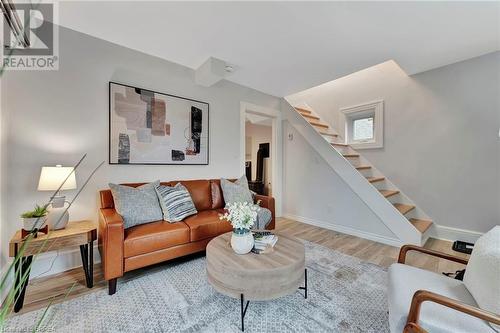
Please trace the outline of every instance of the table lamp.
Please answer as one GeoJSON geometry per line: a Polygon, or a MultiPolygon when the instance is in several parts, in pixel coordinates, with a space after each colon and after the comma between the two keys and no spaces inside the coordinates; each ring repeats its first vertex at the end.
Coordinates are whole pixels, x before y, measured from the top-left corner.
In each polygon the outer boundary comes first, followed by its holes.
{"type": "Polygon", "coordinates": [[[59,164],[54,167],[42,167],[38,187],[38,191],[56,191],[63,184],[59,191],[55,195],[52,199],[51,205],[49,208],[49,213],[47,217],[47,223],[50,230],[64,229],[68,223],[69,215],[65,207],[66,197],[60,194],[62,190],[66,190],[77,189],[74,168],[72,167],[63,167],[59,164]]]}

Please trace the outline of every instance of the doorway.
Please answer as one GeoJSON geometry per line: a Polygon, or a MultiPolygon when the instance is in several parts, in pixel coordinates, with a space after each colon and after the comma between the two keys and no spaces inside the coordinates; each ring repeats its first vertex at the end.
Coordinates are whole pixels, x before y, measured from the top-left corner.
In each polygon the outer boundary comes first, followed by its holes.
{"type": "Polygon", "coordinates": [[[279,110],[263,107],[249,103],[241,102],[240,118],[241,122],[241,169],[243,174],[247,175],[250,189],[256,193],[274,197],[277,217],[281,215],[281,188],[282,184],[281,175],[281,141],[281,119],[279,110]]]}
{"type": "Polygon", "coordinates": [[[271,152],[274,148],[272,145],[272,118],[266,117],[246,113],[245,126],[245,173],[251,190],[259,194],[268,196],[272,196],[272,166],[273,160],[271,152]]]}

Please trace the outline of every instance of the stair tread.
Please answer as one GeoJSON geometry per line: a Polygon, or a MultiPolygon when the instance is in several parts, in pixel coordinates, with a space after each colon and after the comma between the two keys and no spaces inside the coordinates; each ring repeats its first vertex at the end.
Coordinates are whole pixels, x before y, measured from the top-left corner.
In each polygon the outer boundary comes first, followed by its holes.
{"type": "Polygon", "coordinates": [[[315,121],[308,121],[311,125],[324,128],[329,128],[329,125],[315,121]]]}
{"type": "Polygon", "coordinates": [[[364,170],[371,169],[371,166],[367,166],[368,165],[364,166],[357,166],[356,169],[359,170],[364,170]]]}
{"type": "Polygon", "coordinates": [[[330,142],[331,145],[344,147],[348,147],[350,145],[343,143],[330,142]]]}
{"type": "Polygon", "coordinates": [[[415,206],[414,205],[410,205],[398,203],[395,203],[393,204],[396,209],[398,209],[399,212],[404,215],[405,214],[409,212],[415,208],[415,206]]]}
{"type": "Polygon", "coordinates": [[[383,196],[387,198],[389,197],[397,194],[401,192],[397,190],[379,190],[379,191],[383,196]]]}
{"type": "Polygon", "coordinates": [[[300,112],[306,113],[310,114],[311,113],[313,112],[310,110],[308,110],[303,108],[297,107],[294,108],[300,112]]]}
{"type": "Polygon", "coordinates": [[[330,136],[335,137],[339,136],[336,134],[324,132],[318,132],[322,135],[330,136]]]}
{"type": "Polygon", "coordinates": [[[371,183],[380,181],[385,180],[385,177],[366,177],[367,180],[371,183]]]}
{"type": "Polygon", "coordinates": [[[361,156],[358,154],[353,153],[349,154],[343,154],[343,156],[347,158],[352,157],[357,157],[361,156]]]}
{"type": "Polygon", "coordinates": [[[309,114],[301,112],[299,112],[303,117],[311,119],[318,120],[319,122],[320,118],[319,117],[309,114]]]}
{"type": "Polygon", "coordinates": [[[433,224],[433,222],[429,220],[425,220],[421,219],[412,218],[408,220],[412,223],[412,225],[423,234],[433,224]]]}

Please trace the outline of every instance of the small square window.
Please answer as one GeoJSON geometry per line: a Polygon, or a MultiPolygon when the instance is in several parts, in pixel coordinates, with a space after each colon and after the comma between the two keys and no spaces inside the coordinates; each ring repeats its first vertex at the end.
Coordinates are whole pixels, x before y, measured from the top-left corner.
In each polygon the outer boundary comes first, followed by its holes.
{"type": "Polygon", "coordinates": [[[353,130],[352,141],[366,141],[373,140],[374,136],[374,119],[375,118],[371,117],[364,118],[358,119],[353,120],[353,130]]]}
{"type": "Polygon", "coordinates": [[[344,131],[345,142],[355,149],[383,148],[383,106],[384,108],[383,100],[379,100],[372,102],[366,103],[340,109],[343,115],[345,133],[344,131]]]}

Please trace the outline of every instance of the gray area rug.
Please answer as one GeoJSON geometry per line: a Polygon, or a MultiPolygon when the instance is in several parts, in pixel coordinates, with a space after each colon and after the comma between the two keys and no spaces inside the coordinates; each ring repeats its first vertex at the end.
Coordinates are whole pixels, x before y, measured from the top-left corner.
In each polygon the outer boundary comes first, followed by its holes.
{"type": "MultiPolygon", "coordinates": [[[[119,283],[117,293],[112,296],[107,296],[107,290],[102,290],[52,306],[39,331],[48,332],[240,332],[240,301],[219,294],[207,283],[205,268],[206,263],[204,255],[191,260],[162,264],[127,282],[119,283]]],[[[245,320],[245,332],[389,332],[386,291],[387,271],[379,266],[363,262],[358,259],[306,241],[306,260],[309,288],[307,301],[303,297],[303,291],[273,301],[261,302],[250,302],[245,320]]],[[[5,328],[6,332],[29,332],[44,310],[39,310],[10,318],[5,328]]]]}

